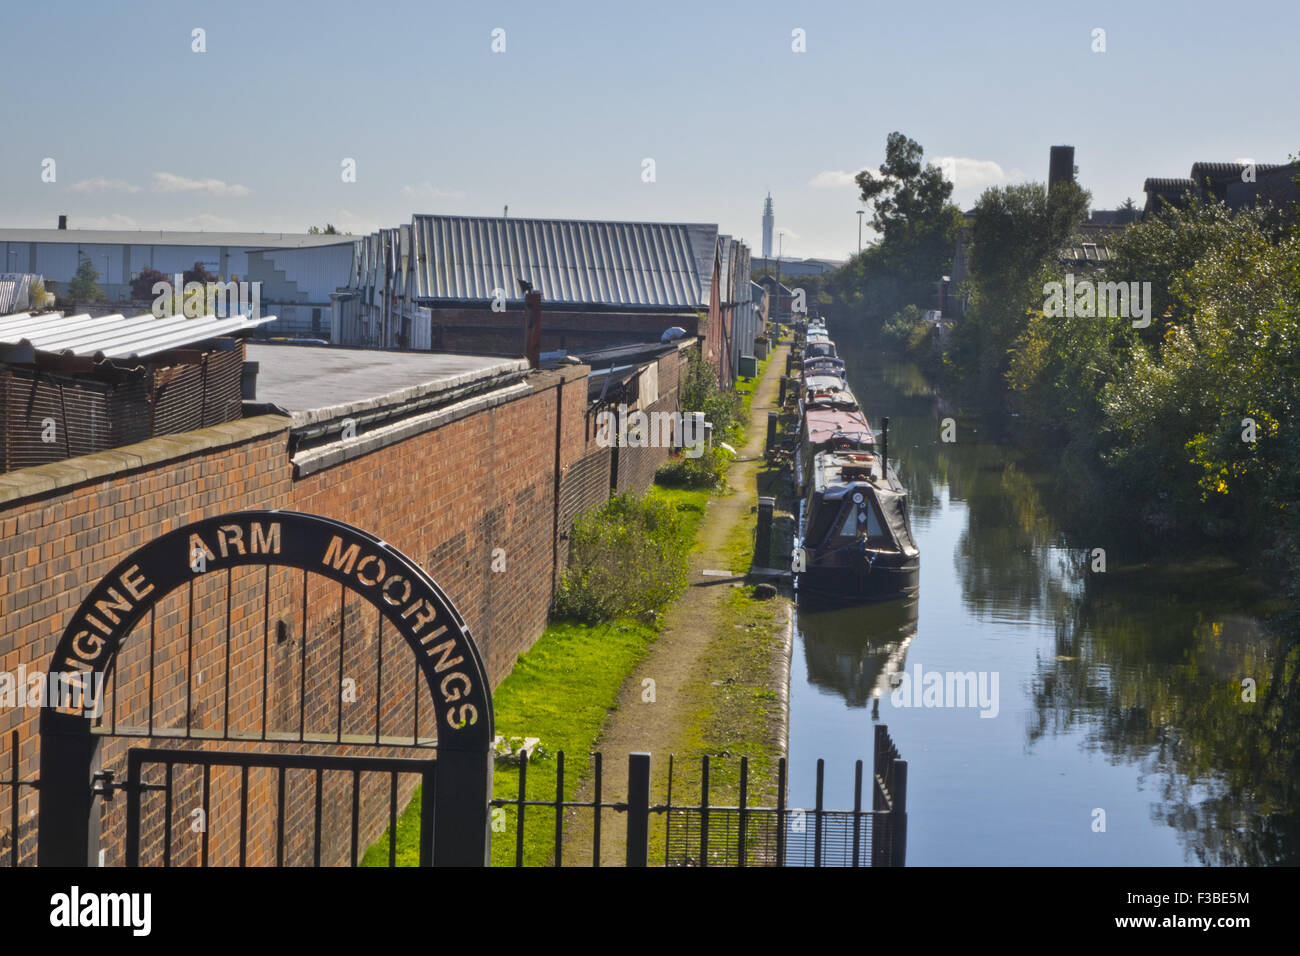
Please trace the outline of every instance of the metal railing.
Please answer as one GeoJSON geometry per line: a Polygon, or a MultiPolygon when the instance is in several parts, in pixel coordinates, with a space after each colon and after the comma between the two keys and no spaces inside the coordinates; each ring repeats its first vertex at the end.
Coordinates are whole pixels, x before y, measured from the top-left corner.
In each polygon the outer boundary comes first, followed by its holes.
{"type": "MultiPolygon", "coordinates": [[[[713,802],[719,791],[712,777],[718,758],[700,757],[698,777],[685,783],[698,786],[698,799],[674,804],[673,789],[684,781],[675,757],[669,756],[666,799],[660,804],[651,801],[651,755],[629,754],[626,799],[605,800],[603,755],[591,756],[590,800],[566,799],[566,754],[556,753],[553,797],[528,799],[529,761],[519,762],[517,796],[492,799],[491,807],[513,809],[514,866],[524,866],[528,842],[526,825],[530,812],[548,814],[551,830],[549,864],[560,867],[565,861],[566,822],[571,826],[576,814],[590,813],[591,866],[602,865],[603,817],[607,811],[625,815],[625,865],[648,866],[653,817],[663,817],[662,863],[666,866],[905,866],[907,819],[907,766],[884,725],[876,725],[872,777],[864,778],[864,761],[855,762],[853,809],[828,809],[825,805],[824,760],[817,760],[814,806],[807,808],[787,806],[787,759],[777,761],[774,806],[753,805],[751,764],[747,757],[740,757],[738,785],[724,787],[735,802],[713,802]],[[866,787],[871,789],[871,808],[863,807],[866,787]]],[[[243,754],[164,750],[131,752],[126,783],[100,782],[108,797],[115,788],[129,791],[126,860],[137,863],[141,837],[140,796],[156,789],[167,804],[161,819],[170,821],[173,765],[197,765],[203,772],[203,808],[207,806],[210,768],[230,765],[241,769],[239,862],[246,857],[248,768],[262,768],[277,773],[276,865],[284,863],[284,776],[287,769],[314,772],[313,863],[321,864],[321,771],[351,773],[351,863],[358,863],[358,774],[379,772],[390,777],[388,811],[388,866],[396,865],[397,773],[423,773],[427,801],[436,761],[292,754],[243,754]],[[162,765],[166,772],[161,782],[144,779],[145,765],[162,765]]],[[[22,788],[39,789],[39,780],[21,778],[18,731],[11,732],[7,770],[0,779],[8,810],[0,824],[0,866],[18,867],[22,856],[21,842],[36,822],[20,818],[22,788]]],[[[162,863],[170,863],[169,838],[163,837],[162,863]]],[[[427,835],[420,834],[421,856],[428,857],[427,835]]],[[[202,862],[207,860],[207,840],[204,836],[202,862]]]]}
{"type": "Polygon", "coordinates": [[[20,808],[23,787],[35,790],[40,786],[37,779],[23,780],[20,774],[20,761],[19,732],[15,730],[10,732],[9,761],[9,769],[0,780],[0,787],[7,791],[9,813],[1,825],[4,839],[0,839],[0,866],[19,867],[23,832],[20,808]],[[7,854],[4,848],[7,842],[8,848],[7,854]]]}
{"type": "Polygon", "coordinates": [[[670,755],[665,802],[651,802],[651,755],[637,752],[629,756],[626,800],[603,800],[604,780],[603,755],[592,754],[590,800],[565,799],[566,764],[564,752],[557,753],[553,797],[528,799],[528,761],[519,762],[516,797],[493,799],[491,806],[514,810],[514,866],[525,866],[528,811],[547,813],[554,825],[550,854],[550,865],[563,866],[565,859],[566,820],[576,813],[589,814],[591,866],[601,866],[604,811],[626,815],[625,862],[630,868],[650,864],[651,816],[664,816],[664,866],[904,866],[906,851],[906,764],[884,725],[876,725],[870,808],[864,808],[864,767],[861,759],[855,763],[853,809],[826,809],[823,760],[817,760],[815,803],[811,809],[787,807],[787,759],[778,760],[775,807],[750,804],[750,761],[739,757],[739,781],[734,804],[713,803],[710,777],[714,758],[700,757],[699,801],[673,803],[673,780],[679,780],[675,757],[670,755]]]}

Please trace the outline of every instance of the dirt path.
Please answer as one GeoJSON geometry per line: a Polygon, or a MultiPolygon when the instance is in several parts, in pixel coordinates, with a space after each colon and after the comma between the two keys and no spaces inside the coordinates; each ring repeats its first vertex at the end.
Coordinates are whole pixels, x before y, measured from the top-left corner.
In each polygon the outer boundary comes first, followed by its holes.
{"type": "MultiPolygon", "coordinates": [[[[752,510],[757,505],[757,477],[764,453],[768,412],[777,408],[779,382],[788,346],[777,349],[752,399],[747,441],[726,475],[731,492],[710,498],[691,560],[690,585],[666,612],[665,627],[638,668],[624,684],[615,709],[611,711],[595,748],[605,755],[602,801],[619,801],[625,799],[628,753],[649,752],[652,756],[652,802],[663,799],[666,787],[668,754],[689,747],[688,733],[703,709],[718,703],[699,684],[700,665],[724,624],[731,620],[722,606],[733,585],[744,577],[705,576],[702,571],[728,568],[730,539],[737,524],[753,528],[752,510]],[[644,701],[646,679],[654,681],[654,702],[644,701]]],[[[590,812],[575,816],[567,826],[565,865],[591,865],[590,812]]],[[[607,811],[602,821],[602,865],[623,865],[626,817],[607,811]]],[[[588,778],[579,789],[577,800],[592,799],[592,781],[588,778]]],[[[663,827],[662,817],[651,819],[652,832],[663,827]]],[[[784,725],[774,737],[784,738],[784,725]]]]}

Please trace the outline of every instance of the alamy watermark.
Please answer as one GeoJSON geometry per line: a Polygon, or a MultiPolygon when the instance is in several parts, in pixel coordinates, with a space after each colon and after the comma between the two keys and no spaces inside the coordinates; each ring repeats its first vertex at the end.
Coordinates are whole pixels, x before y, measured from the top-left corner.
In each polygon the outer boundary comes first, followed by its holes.
{"type": "Polygon", "coordinates": [[[980,708],[980,718],[995,718],[999,712],[999,672],[924,671],[920,664],[916,664],[911,675],[905,670],[896,677],[890,699],[895,708],[980,708]]]}
{"type": "Polygon", "coordinates": [[[1064,283],[1053,281],[1043,285],[1044,302],[1043,311],[1046,317],[1109,317],[1130,318],[1134,328],[1146,328],[1151,324],[1152,282],[1095,282],[1085,279],[1076,282],[1073,274],[1066,274],[1064,283]]]}
{"type": "Polygon", "coordinates": [[[682,448],[685,457],[696,458],[703,456],[705,445],[705,423],[703,413],[628,411],[626,404],[619,404],[616,410],[604,410],[597,414],[596,441],[599,447],[682,448]]]}
{"type": "Polygon", "coordinates": [[[254,318],[260,317],[260,282],[248,282],[236,280],[207,283],[196,281],[184,282],[182,274],[174,274],[174,282],[156,281],[151,290],[155,297],[152,304],[152,313],[159,318],[167,318],[179,313],[188,318],[196,318],[211,314],[221,318],[245,315],[254,318]]]}
{"type": "Polygon", "coordinates": [[[58,672],[28,671],[24,664],[19,664],[16,672],[0,671],[0,708],[47,708],[80,710],[87,717],[98,717],[102,715],[104,700],[104,675],[96,672],[58,672]]]}

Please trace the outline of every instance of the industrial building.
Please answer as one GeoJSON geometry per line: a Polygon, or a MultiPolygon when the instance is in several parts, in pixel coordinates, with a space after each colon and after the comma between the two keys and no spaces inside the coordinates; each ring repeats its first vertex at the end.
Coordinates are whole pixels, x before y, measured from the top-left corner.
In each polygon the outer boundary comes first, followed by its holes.
{"type": "Polygon", "coordinates": [[[220,424],[241,418],[245,370],[243,337],[275,317],[157,317],[150,313],[132,317],[20,313],[0,318],[0,472],[56,462],[162,436],[220,424]]]}
{"type": "MultiPolygon", "coordinates": [[[[94,311],[136,312],[149,310],[149,301],[132,298],[131,280],[148,268],[170,276],[192,269],[196,262],[225,281],[260,283],[260,313],[278,315],[272,335],[328,337],[331,294],[346,284],[354,262],[356,238],[336,235],[243,232],[239,233],[67,229],[61,216],[59,229],[0,228],[0,263],[9,270],[42,275],[47,293],[63,297],[82,260],[88,260],[99,276],[97,284],[107,297],[94,311]]],[[[77,303],[77,310],[91,311],[92,303],[77,303]]]]}
{"type": "Polygon", "coordinates": [[[525,354],[523,306],[526,286],[542,293],[541,349],[580,351],[659,340],[668,329],[681,327],[689,337],[701,337],[705,357],[719,369],[720,380],[729,384],[736,376],[741,355],[751,354],[759,326],[750,293],[748,246],[710,224],[648,223],[425,215],[415,215],[410,225],[381,230],[360,240],[347,288],[334,293],[330,340],[345,345],[518,356],[525,354]]]}
{"type": "Polygon", "coordinates": [[[653,223],[415,215],[410,223],[359,237],[314,234],[141,231],[67,229],[65,216],[55,229],[0,229],[0,254],[15,271],[43,275],[47,292],[66,300],[68,287],[82,261],[90,261],[106,299],[97,303],[76,303],[73,312],[134,313],[148,311],[151,301],[132,297],[131,281],[149,268],[171,277],[199,265],[222,280],[260,284],[259,315],[276,314],[277,321],[259,330],[259,336],[310,338],[347,346],[513,356],[523,356],[523,281],[542,293],[541,348],[581,351],[657,340],[674,326],[701,340],[703,352],[727,385],[737,377],[741,357],[752,354],[761,325],[751,294],[749,247],[705,223],[653,223]]]}

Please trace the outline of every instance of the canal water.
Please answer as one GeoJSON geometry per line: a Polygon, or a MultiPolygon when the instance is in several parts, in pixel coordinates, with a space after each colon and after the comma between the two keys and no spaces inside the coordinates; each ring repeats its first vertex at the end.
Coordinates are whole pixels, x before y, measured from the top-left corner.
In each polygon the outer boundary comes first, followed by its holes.
{"type": "Polygon", "coordinates": [[[1103,865],[1296,864],[1300,843],[1294,770],[1295,735],[1277,731],[1279,704],[1266,702],[1263,689],[1280,666],[1278,644],[1262,626],[1274,603],[1262,583],[1224,559],[1140,561],[1117,542],[1069,539],[1056,522],[1049,476],[1033,474],[1010,447],[987,441],[936,394],[916,366],[865,352],[847,352],[850,381],[873,426],[890,415],[890,456],[909,491],[910,515],[921,552],[920,595],[913,601],[798,614],[790,687],[790,806],[813,807],[816,758],[825,758],[826,807],[853,807],[853,761],[862,758],[869,774],[874,723],[885,723],[910,768],[907,865],[1103,865]],[[962,702],[947,693],[947,673],[973,673],[986,699],[962,702]],[[940,441],[940,421],[957,418],[956,442],[940,441]],[[1253,678],[1260,688],[1255,704],[1243,701],[1242,678],[1253,678]],[[943,677],[945,693],[924,694],[927,674],[943,677]],[[1093,572],[1092,548],[1106,548],[1106,572],[1093,572]]]}

